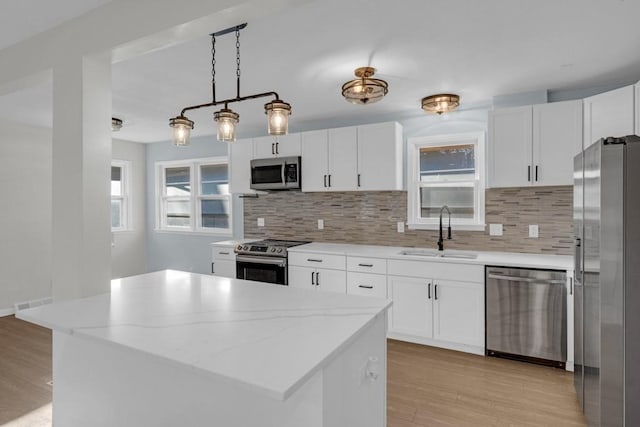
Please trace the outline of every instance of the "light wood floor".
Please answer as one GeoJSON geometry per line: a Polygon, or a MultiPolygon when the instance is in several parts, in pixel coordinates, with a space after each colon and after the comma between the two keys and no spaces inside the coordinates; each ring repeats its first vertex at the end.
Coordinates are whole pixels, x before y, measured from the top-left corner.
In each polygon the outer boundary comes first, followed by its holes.
{"type": "MultiPolygon", "coordinates": [[[[388,427],[475,426],[584,426],[584,421],[576,400],[571,375],[560,370],[500,359],[489,358],[390,340],[388,346],[388,427]]],[[[48,330],[20,321],[11,316],[0,318],[0,426],[50,427],[51,387],[47,384],[51,379],[51,334],[48,330]]]]}

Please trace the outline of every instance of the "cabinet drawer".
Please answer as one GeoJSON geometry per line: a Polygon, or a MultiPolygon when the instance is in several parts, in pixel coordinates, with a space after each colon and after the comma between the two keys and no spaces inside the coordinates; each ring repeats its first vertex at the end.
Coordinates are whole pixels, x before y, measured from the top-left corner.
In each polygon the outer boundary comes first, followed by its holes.
{"type": "Polygon", "coordinates": [[[387,274],[387,263],[386,259],[372,258],[357,257],[353,257],[349,256],[347,259],[347,271],[380,274],[387,274]]]}
{"type": "Polygon", "coordinates": [[[216,247],[214,246],[212,250],[212,256],[214,260],[228,260],[235,261],[236,255],[234,251],[234,247],[216,247]]]}
{"type": "Polygon", "coordinates": [[[346,256],[342,255],[323,254],[303,253],[290,253],[288,254],[289,265],[317,268],[341,270],[346,270],[346,256]]]}
{"type": "Polygon", "coordinates": [[[478,265],[455,263],[451,263],[444,261],[435,262],[419,261],[388,260],[388,275],[416,277],[431,279],[438,279],[455,280],[459,281],[484,283],[484,265],[478,265]]]}
{"type": "Polygon", "coordinates": [[[347,272],[347,293],[354,295],[370,296],[383,298],[387,298],[387,286],[386,282],[387,280],[386,275],[354,272],[347,272]]]}

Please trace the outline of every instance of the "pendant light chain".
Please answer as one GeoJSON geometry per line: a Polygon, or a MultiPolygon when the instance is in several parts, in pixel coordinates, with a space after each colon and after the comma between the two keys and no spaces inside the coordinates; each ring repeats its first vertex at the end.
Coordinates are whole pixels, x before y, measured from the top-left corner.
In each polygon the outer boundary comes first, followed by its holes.
{"type": "Polygon", "coordinates": [[[239,99],[240,95],[240,74],[241,76],[240,67],[240,30],[236,28],[236,61],[237,67],[236,71],[237,81],[237,96],[239,99]]]}
{"type": "Polygon", "coordinates": [[[212,49],[212,62],[211,60],[212,68],[212,99],[214,103],[216,100],[216,72],[215,70],[216,60],[215,56],[216,52],[216,40],[215,35],[211,35],[212,49]]]}

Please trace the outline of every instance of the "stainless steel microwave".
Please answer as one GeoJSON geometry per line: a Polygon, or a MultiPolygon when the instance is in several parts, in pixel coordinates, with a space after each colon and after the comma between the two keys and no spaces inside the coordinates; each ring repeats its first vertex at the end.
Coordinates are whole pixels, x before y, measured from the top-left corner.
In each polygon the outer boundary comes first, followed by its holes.
{"type": "Polygon", "coordinates": [[[260,159],[251,160],[251,179],[250,188],[257,190],[295,190],[301,188],[301,157],[287,157],[260,159]]]}

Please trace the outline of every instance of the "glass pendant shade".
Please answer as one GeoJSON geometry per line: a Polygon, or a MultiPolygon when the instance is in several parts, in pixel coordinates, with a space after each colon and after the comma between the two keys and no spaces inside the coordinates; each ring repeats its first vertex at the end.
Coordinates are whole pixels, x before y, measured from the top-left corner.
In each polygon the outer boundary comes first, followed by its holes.
{"type": "Polygon", "coordinates": [[[435,113],[440,115],[446,112],[454,111],[459,105],[460,101],[460,96],[453,94],[436,94],[438,95],[433,95],[423,98],[421,102],[422,108],[424,110],[427,112],[435,113]]]}
{"type": "Polygon", "coordinates": [[[112,132],[116,132],[120,130],[121,129],[123,125],[123,121],[120,119],[113,117],[112,118],[112,124],[111,128],[112,132]]]}
{"type": "Polygon", "coordinates": [[[190,133],[194,126],[194,122],[190,120],[185,116],[181,115],[174,118],[170,119],[170,126],[173,130],[172,141],[175,146],[188,146],[190,143],[190,133]]]}
{"type": "Polygon", "coordinates": [[[268,123],[268,135],[286,135],[288,132],[288,119],[291,114],[291,105],[278,99],[277,99],[265,104],[265,114],[267,115],[268,123]]]}
{"type": "Polygon", "coordinates": [[[214,113],[214,119],[217,123],[217,138],[219,141],[232,142],[236,141],[236,126],[239,121],[239,115],[230,109],[224,108],[219,111],[214,113]]]}
{"type": "Polygon", "coordinates": [[[375,73],[375,69],[371,67],[362,67],[355,70],[355,75],[357,78],[342,85],[342,94],[348,102],[361,105],[374,103],[380,101],[388,92],[388,83],[380,79],[371,78],[375,73]]]}

